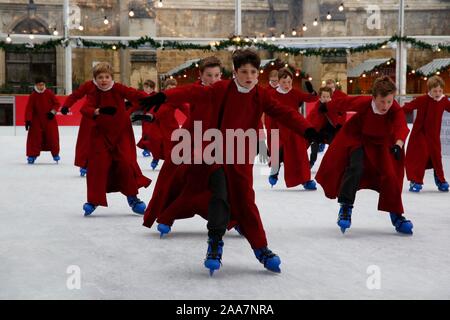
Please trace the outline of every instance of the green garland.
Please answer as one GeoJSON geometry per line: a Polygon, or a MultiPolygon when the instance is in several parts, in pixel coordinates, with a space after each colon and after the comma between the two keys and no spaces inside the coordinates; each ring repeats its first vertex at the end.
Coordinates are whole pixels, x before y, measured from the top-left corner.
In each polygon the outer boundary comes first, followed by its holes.
{"type": "MultiPolygon", "coordinates": [[[[378,43],[367,44],[351,48],[308,48],[304,49],[285,47],[263,41],[259,39],[255,39],[236,37],[232,37],[226,40],[216,42],[212,44],[204,45],[174,41],[159,41],[147,36],[142,37],[136,40],[125,41],[121,41],[113,43],[100,41],[100,42],[81,39],[77,42],[83,47],[92,48],[100,48],[106,50],[129,49],[137,49],[141,47],[149,47],[155,49],[195,50],[210,51],[238,48],[251,46],[274,53],[285,53],[296,56],[300,55],[309,56],[345,56],[349,54],[368,52],[381,49],[390,42],[397,42],[401,41],[409,44],[413,47],[418,49],[450,52],[450,45],[439,44],[435,46],[425,42],[410,37],[394,35],[388,40],[378,43]]],[[[67,40],[62,38],[55,40],[51,40],[38,44],[16,44],[0,41],[0,49],[19,52],[36,52],[51,49],[60,46],[64,46],[67,40]]]]}

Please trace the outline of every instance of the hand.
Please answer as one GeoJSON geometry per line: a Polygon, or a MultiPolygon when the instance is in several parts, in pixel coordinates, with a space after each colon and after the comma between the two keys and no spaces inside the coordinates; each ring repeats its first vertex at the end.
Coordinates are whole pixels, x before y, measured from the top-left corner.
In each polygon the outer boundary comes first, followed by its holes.
{"type": "Polygon", "coordinates": [[[133,114],[131,118],[132,123],[133,122],[138,121],[152,122],[156,119],[155,118],[153,115],[149,114],[133,114]]]}
{"type": "Polygon", "coordinates": [[[315,91],[311,82],[310,81],[306,81],[305,84],[306,90],[311,94],[317,95],[316,91],[315,91]]]}
{"type": "Polygon", "coordinates": [[[54,119],[55,115],[55,113],[53,110],[47,113],[47,118],[50,120],[54,119]]]}
{"type": "Polygon", "coordinates": [[[304,133],[304,138],[308,140],[309,142],[310,143],[314,141],[318,141],[319,139],[319,135],[317,131],[312,127],[310,127],[306,129],[304,133]]]}
{"type": "Polygon", "coordinates": [[[154,95],[150,96],[140,99],[139,104],[140,102],[141,107],[145,109],[147,112],[155,108],[155,113],[159,108],[159,106],[164,103],[167,99],[166,95],[162,92],[159,92],[154,95]]]}
{"type": "Polygon", "coordinates": [[[60,114],[67,115],[69,112],[69,108],[65,106],[63,106],[60,111],[62,113],[60,114]]]}
{"type": "Polygon", "coordinates": [[[107,106],[105,107],[101,107],[99,108],[99,112],[100,114],[111,115],[111,116],[115,114],[117,111],[116,107],[111,106],[107,106]]]}
{"type": "Polygon", "coordinates": [[[31,127],[31,123],[32,125],[31,121],[27,120],[25,123],[25,130],[28,131],[31,127]]]}
{"type": "Polygon", "coordinates": [[[391,147],[390,151],[393,155],[395,159],[396,161],[397,159],[397,161],[401,159],[401,152],[402,148],[399,145],[395,144],[395,145],[391,147]]]}
{"type": "Polygon", "coordinates": [[[257,153],[259,157],[259,161],[264,164],[266,164],[268,161],[269,160],[267,147],[265,141],[266,140],[259,140],[258,143],[257,153]]]}
{"type": "Polygon", "coordinates": [[[320,102],[318,110],[321,113],[327,113],[328,111],[326,103],[320,102]]]}

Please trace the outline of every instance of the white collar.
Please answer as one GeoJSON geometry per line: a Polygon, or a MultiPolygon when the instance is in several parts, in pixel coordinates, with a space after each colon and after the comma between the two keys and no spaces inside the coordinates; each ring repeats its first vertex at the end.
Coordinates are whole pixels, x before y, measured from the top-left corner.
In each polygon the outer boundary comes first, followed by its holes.
{"type": "Polygon", "coordinates": [[[279,85],[276,89],[276,91],[282,94],[286,94],[290,92],[292,89],[288,90],[289,91],[284,91],[279,85]]]}
{"type": "Polygon", "coordinates": [[[432,97],[430,93],[428,93],[428,96],[434,100],[439,102],[439,101],[443,99],[445,95],[443,93],[437,100],[433,97],[432,97]]]}
{"type": "Polygon", "coordinates": [[[386,112],[387,113],[382,113],[379,111],[378,110],[376,107],[376,105],[373,99],[372,99],[371,103],[372,109],[374,113],[380,115],[384,115],[388,113],[386,112]]]}
{"type": "Polygon", "coordinates": [[[272,85],[269,80],[269,83],[270,87],[273,87],[271,88],[275,89],[279,87],[279,84],[275,85],[277,86],[272,86],[272,85]]]}
{"type": "Polygon", "coordinates": [[[237,87],[238,92],[243,93],[248,93],[255,87],[258,82],[259,81],[256,81],[255,86],[250,89],[247,88],[242,86],[238,83],[236,78],[234,78],[234,81],[237,87]]]}
{"type": "Polygon", "coordinates": [[[47,89],[45,88],[42,90],[37,90],[39,89],[35,86],[34,85],[34,90],[38,93],[42,93],[47,89]]]}
{"type": "Polygon", "coordinates": [[[112,81],[111,86],[105,89],[101,88],[95,80],[95,79],[92,80],[93,82],[99,90],[103,91],[107,91],[111,89],[114,85],[114,81],[112,81]]]}

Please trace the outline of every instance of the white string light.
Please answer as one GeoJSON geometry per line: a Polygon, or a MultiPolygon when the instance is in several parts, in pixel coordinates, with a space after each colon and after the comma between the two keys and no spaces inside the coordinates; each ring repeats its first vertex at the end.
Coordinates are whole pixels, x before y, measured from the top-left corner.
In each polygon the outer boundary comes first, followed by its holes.
{"type": "Polygon", "coordinates": [[[108,21],[107,16],[105,16],[104,19],[104,21],[103,21],[105,25],[108,25],[109,23],[109,19],[108,21]]]}
{"type": "Polygon", "coordinates": [[[305,23],[304,22],[302,29],[303,31],[307,31],[307,27],[305,23]]]}
{"type": "Polygon", "coordinates": [[[12,41],[12,40],[9,34],[8,34],[6,38],[6,42],[9,43],[12,41]]]}
{"type": "Polygon", "coordinates": [[[338,8],[338,9],[341,13],[344,9],[344,5],[342,2],[338,8]]]}
{"type": "Polygon", "coordinates": [[[316,17],[313,23],[313,26],[317,26],[318,24],[318,20],[316,17]]]}
{"type": "Polygon", "coordinates": [[[135,13],[134,13],[133,9],[130,9],[129,14],[128,12],[129,17],[134,17],[135,13]]]}
{"type": "Polygon", "coordinates": [[[159,8],[162,8],[163,6],[162,0],[159,0],[158,5],[159,8]]]}

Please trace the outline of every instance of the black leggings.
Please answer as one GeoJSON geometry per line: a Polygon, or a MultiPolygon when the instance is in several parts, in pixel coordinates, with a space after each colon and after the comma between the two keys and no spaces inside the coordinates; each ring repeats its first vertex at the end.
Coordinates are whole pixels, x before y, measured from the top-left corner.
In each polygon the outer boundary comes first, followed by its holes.
{"type": "Polygon", "coordinates": [[[213,193],[208,205],[208,224],[207,222],[208,235],[210,238],[221,239],[225,233],[230,219],[230,208],[228,200],[227,185],[224,169],[220,168],[211,174],[209,181],[209,189],[213,193]]]}
{"type": "Polygon", "coordinates": [[[349,164],[345,170],[341,183],[340,191],[338,199],[338,203],[344,204],[353,205],[355,198],[360,182],[361,177],[364,169],[364,152],[362,147],[356,149],[352,152],[350,156],[350,160],[349,164]]]}

